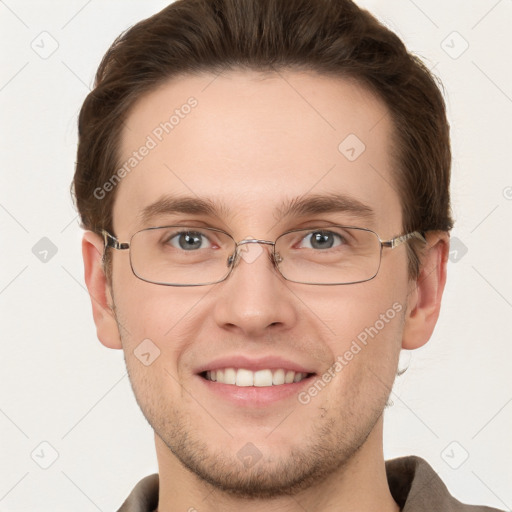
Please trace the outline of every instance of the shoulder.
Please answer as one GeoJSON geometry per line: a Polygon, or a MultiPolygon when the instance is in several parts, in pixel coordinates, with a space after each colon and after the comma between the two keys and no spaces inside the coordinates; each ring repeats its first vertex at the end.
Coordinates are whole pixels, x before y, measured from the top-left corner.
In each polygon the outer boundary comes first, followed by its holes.
{"type": "Polygon", "coordinates": [[[158,507],[159,482],[159,477],[157,473],[155,473],[140,480],[135,486],[130,494],[120,507],[117,512],[152,512],[158,507]]]}
{"type": "Polygon", "coordinates": [[[503,512],[498,509],[482,506],[463,504],[452,496],[443,482],[436,472],[424,459],[414,456],[409,456],[386,461],[386,472],[391,493],[403,512],[430,512],[434,511],[453,512],[503,512]]]}

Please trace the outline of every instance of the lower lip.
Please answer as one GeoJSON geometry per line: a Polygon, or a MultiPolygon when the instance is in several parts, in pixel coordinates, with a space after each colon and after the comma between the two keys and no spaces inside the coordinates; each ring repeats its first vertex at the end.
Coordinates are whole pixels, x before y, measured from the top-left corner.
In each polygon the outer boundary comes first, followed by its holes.
{"type": "Polygon", "coordinates": [[[260,387],[254,386],[246,386],[246,387],[220,383],[208,380],[198,375],[197,377],[201,380],[208,390],[224,399],[234,402],[238,405],[250,407],[263,407],[293,397],[297,398],[298,393],[304,388],[309,386],[314,375],[308,377],[299,382],[287,384],[260,387]]]}

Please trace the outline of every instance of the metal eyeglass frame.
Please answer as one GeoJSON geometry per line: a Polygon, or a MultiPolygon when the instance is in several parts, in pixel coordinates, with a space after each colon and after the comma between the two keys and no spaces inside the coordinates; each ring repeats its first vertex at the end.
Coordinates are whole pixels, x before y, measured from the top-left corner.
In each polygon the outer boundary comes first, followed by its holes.
{"type": "MultiPolygon", "coordinates": [[[[416,231],[396,236],[389,240],[383,241],[377,233],[371,229],[352,226],[346,226],[338,225],[336,226],[328,226],[308,228],[293,229],[279,235],[274,242],[266,240],[256,239],[244,239],[238,242],[228,233],[223,230],[216,228],[197,228],[223,233],[233,240],[235,244],[234,253],[228,258],[227,263],[229,271],[222,279],[206,283],[192,284],[178,284],[158,282],[145,279],[137,275],[133,267],[131,257],[130,258],[130,266],[133,274],[140,280],[153,284],[165,286],[187,287],[194,286],[203,286],[220,283],[226,280],[231,274],[233,270],[237,265],[240,259],[240,251],[237,249],[244,244],[255,243],[268,245],[272,246],[272,257],[275,268],[284,279],[293,282],[301,284],[322,286],[345,285],[355,284],[369,281],[375,278],[379,271],[382,260],[382,252],[383,248],[388,248],[393,249],[401,245],[411,239],[416,238],[425,243],[427,242],[424,232],[416,231]],[[278,265],[282,260],[281,256],[275,252],[275,245],[278,239],[290,233],[301,231],[327,230],[333,227],[355,229],[372,233],[376,236],[380,244],[379,265],[374,275],[369,278],[364,280],[345,283],[312,283],[292,280],[283,275],[278,265]]],[[[121,242],[114,236],[102,228],[100,232],[104,240],[104,244],[105,249],[110,248],[121,251],[130,249],[132,238],[140,232],[165,228],[178,227],[187,228],[192,226],[169,225],[145,228],[134,233],[131,237],[129,242],[121,242]]]]}

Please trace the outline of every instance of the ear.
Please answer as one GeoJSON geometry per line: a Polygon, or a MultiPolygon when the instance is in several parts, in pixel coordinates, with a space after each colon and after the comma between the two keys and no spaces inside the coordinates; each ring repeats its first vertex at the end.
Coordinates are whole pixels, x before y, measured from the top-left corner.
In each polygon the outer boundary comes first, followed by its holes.
{"type": "Polygon", "coordinates": [[[90,231],[86,231],[83,237],[82,244],[82,252],[84,264],[84,275],[86,284],[91,300],[94,320],[97,331],[97,336],[101,343],[109,348],[116,349],[121,349],[122,345],[119,333],[118,327],[112,307],[112,298],[109,285],[104,271],[102,259],[103,258],[104,242],[100,236],[90,231]]]}
{"type": "Polygon", "coordinates": [[[439,316],[442,296],[446,282],[447,264],[449,252],[449,234],[445,232],[431,232],[427,234],[427,245],[420,259],[420,270],[417,279],[411,282],[411,288],[408,295],[406,315],[402,341],[402,348],[411,350],[423,346],[431,337],[439,316]]]}

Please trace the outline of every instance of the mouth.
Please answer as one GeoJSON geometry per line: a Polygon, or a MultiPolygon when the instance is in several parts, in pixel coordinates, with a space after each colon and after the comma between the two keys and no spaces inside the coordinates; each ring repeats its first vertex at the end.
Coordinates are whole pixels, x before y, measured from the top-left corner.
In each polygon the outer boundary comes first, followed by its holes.
{"type": "Polygon", "coordinates": [[[205,380],[238,387],[269,387],[282,386],[301,382],[316,374],[313,373],[300,372],[284,368],[273,369],[271,368],[254,371],[244,368],[235,368],[230,367],[204,371],[199,374],[205,380]]]}
{"type": "Polygon", "coordinates": [[[284,406],[285,400],[295,400],[302,389],[312,384],[314,377],[319,374],[314,372],[310,362],[306,358],[302,361],[292,360],[287,357],[276,354],[261,355],[257,357],[240,354],[232,354],[219,357],[197,366],[194,372],[201,383],[201,388],[214,401],[220,400],[224,404],[229,403],[238,407],[244,407],[246,412],[250,409],[260,409],[274,405],[278,407],[284,406]]]}

